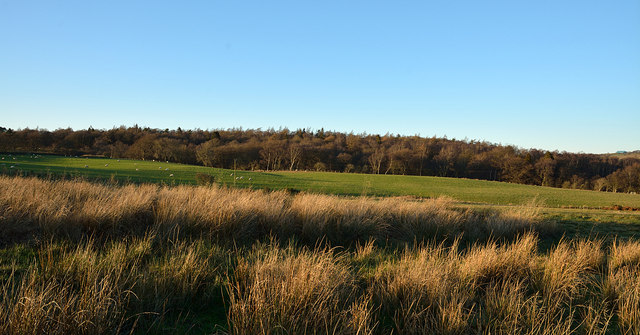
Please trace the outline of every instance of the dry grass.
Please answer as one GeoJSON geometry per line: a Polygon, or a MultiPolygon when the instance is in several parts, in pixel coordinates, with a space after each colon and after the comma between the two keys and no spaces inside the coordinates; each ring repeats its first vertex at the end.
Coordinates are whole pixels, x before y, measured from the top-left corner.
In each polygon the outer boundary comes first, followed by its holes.
{"type": "Polygon", "coordinates": [[[187,186],[165,187],[150,185],[114,187],[79,181],[49,181],[31,178],[0,177],[0,244],[56,237],[63,237],[78,240],[88,235],[98,238],[116,238],[124,236],[143,236],[147,231],[164,237],[199,236],[240,243],[253,241],[271,236],[284,240],[293,237],[313,246],[318,240],[330,241],[333,245],[350,245],[355,242],[363,242],[373,238],[383,243],[401,243],[434,239],[455,238],[461,235],[470,241],[495,237],[511,237],[526,231],[548,229],[540,219],[520,209],[504,212],[478,213],[468,210],[455,209],[450,199],[411,201],[399,199],[344,198],[326,195],[304,194],[291,195],[284,192],[270,192],[209,187],[197,187],[187,186]]]}
{"type": "Polygon", "coordinates": [[[121,290],[115,283],[120,279],[112,274],[102,278],[98,281],[86,281],[81,289],[75,289],[71,284],[52,281],[47,282],[37,278],[37,273],[31,272],[20,281],[9,280],[3,288],[3,297],[0,312],[2,323],[0,330],[3,334],[70,334],[113,333],[118,332],[124,321],[123,314],[126,302],[130,297],[130,293],[121,290]]]}
{"type": "Polygon", "coordinates": [[[91,240],[73,247],[63,243],[47,243],[40,248],[37,257],[23,273],[13,271],[9,277],[0,281],[2,288],[0,299],[0,334],[86,334],[125,333],[135,329],[140,323],[150,328],[167,313],[188,308],[189,304],[206,302],[216,292],[220,292],[223,274],[220,270],[222,253],[218,248],[203,248],[203,242],[198,242],[188,245],[181,243],[163,250],[153,250],[151,244],[152,237],[98,245],[91,240]]]}
{"type": "Polygon", "coordinates": [[[58,334],[125,333],[136,329],[175,332],[178,328],[166,328],[160,321],[168,313],[195,308],[212,300],[219,300],[220,288],[225,286],[227,294],[229,332],[236,334],[289,334],[293,333],[368,334],[400,333],[405,334],[597,334],[615,333],[636,334],[640,328],[640,263],[632,257],[640,248],[638,242],[626,242],[612,246],[608,254],[599,241],[562,242],[546,254],[537,253],[537,240],[533,234],[524,234],[511,243],[500,244],[489,242],[462,249],[457,245],[429,244],[405,249],[395,256],[391,254],[385,261],[370,262],[389,252],[370,242],[360,245],[352,252],[326,248],[280,247],[278,243],[256,244],[249,250],[235,250],[231,256],[225,256],[226,251],[202,241],[180,242],[165,246],[154,246],[154,236],[100,245],[91,240],[76,246],[52,241],[42,246],[31,266],[2,280],[2,294],[0,301],[0,334],[58,334]],[[359,270],[362,264],[372,267],[373,276],[359,270]],[[629,259],[620,265],[620,258],[629,259]]]}
{"type": "Polygon", "coordinates": [[[605,260],[601,241],[581,241],[573,243],[573,247],[565,241],[561,241],[540,264],[542,268],[538,280],[540,281],[539,285],[543,291],[545,299],[561,302],[579,298],[581,294],[588,293],[588,289],[596,285],[594,276],[603,265],[605,260]]]}
{"type": "Polygon", "coordinates": [[[153,217],[154,202],[156,201],[157,187],[151,185],[135,186],[130,185],[120,188],[111,188],[101,185],[85,182],[63,181],[46,181],[33,178],[16,178],[0,177],[0,209],[1,215],[0,242],[23,241],[28,238],[58,235],[81,238],[87,233],[98,235],[116,235],[145,232],[153,217]]]}
{"type": "Polygon", "coordinates": [[[272,246],[265,249],[258,248],[248,256],[240,258],[234,271],[232,283],[230,287],[230,305],[229,318],[232,334],[301,334],[305,333],[314,334],[338,333],[343,334],[369,334],[373,328],[369,301],[365,297],[359,300],[353,299],[357,289],[354,284],[355,278],[340,255],[335,255],[327,249],[312,252],[307,249],[297,250],[291,247],[284,249],[272,246]]]}
{"type": "MultiPolygon", "coordinates": [[[[233,333],[279,334],[290,333],[320,333],[343,334],[363,333],[434,334],[600,334],[615,333],[636,334],[639,328],[640,264],[620,268],[612,274],[609,262],[623,246],[617,246],[608,257],[600,241],[562,242],[547,254],[542,255],[536,251],[538,241],[534,235],[526,234],[503,246],[490,241],[461,251],[457,245],[432,244],[406,249],[395,258],[375,264],[374,276],[369,276],[357,270],[363,259],[384,251],[369,243],[359,246],[353,253],[333,252],[328,249],[312,251],[288,247],[284,249],[274,245],[260,247],[241,259],[227,287],[231,295],[229,318],[233,333]]],[[[627,252],[633,247],[625,246],[627,252]]]]}
{"type": "Polygon", "coordinates": [[[442,333],[458,333],[462,332],[470,317],[470,310],[467,304],[473,297],[473,292],[457,275],[457,268],[460,262],[460,256],[454,248],[447,249],[440,245],[420,248],[416,250],[405,250],[399,261],[381,267],[372,286],[376,300],[383,308],[382,312],[392,317],[395,329],[400,333],[409,334],[418,334],[427,331],[442,333]]]}
{"type": "Polygon", "coordinates": [[[134,284],[130,269],[137,266],[137,259],[126,259],[127,255],[119,251],[117,247],[110,250],[103,256],[99,257],[91,242],[71,250],[65,250],[61,246],[52,244],[41,249],[37,260],[19,280],[14,272],[4,284],[0,310],[0,332],[8,334],[69,334],[114,333],[120,331],[126,320],[124,314],[126,305],[134,296],[131,290],[134,284]]]}
{"type": "MultiPolygon", "coordinates": [[[[112,187],[88,183],[0,177],[0,242],[34,249],[33,259],[20,260],[6,273],[6,258],[0,264],[0,334],[89,334],[143,332],[172,333],[193,331],[198,322],[189,320],[188,315],[220,310],[231,334],[588,334],[640,334],[640,242],[617,242],[607,248],[600,240],[559,241],[546,253],[538,252],[538,234],[549,227],[538,218],[535,204],[502,212],[478,212],[456,208],[450,199],[422,200],[343,198],[322,195],[182,186],[170,188],[151,185],[112,187]],[[174,317],[188,324],[183,329],[174,317]]],[[[204,333],[213,333],[213,326],[197,328],[204,333]]]]}
{"type": "Polygon", "coordinates": [[[609,276],[607,284],[608,288],[615,299],[617,310],[616,316],[618,317],[621,332],[625,334],[640,334],[640,242],[633,241],[614,243],[609,258],[609,276]]]}

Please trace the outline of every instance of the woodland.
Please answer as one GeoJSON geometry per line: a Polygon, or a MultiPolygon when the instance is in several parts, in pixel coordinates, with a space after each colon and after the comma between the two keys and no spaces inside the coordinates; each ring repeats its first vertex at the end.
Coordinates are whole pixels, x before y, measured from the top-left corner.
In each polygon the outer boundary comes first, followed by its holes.
{"type": "Polygon", "coordinates": [[[44,153],[77,156],[96,156],[166,161],[214,167],[269,171],[282,170],[302,170],[358,173],[434,176],[479,179],[555,187],[615,192],[640,192],[640,159],[633,157],[619,157],[607,154],[574,153],[521,148],[482,141],[449,139],[445,137],[404,136],[391,134],[380,135],[363,133],[359,134],[307,129],[218,129],[210,130],[156,129],[136,126],[130,127],[121,126],[106,130],[92,129],[74,130],[70,128],[53,130],[24,128],[16,130],[0,126],[0,151],[11,153],[44,153]]]}

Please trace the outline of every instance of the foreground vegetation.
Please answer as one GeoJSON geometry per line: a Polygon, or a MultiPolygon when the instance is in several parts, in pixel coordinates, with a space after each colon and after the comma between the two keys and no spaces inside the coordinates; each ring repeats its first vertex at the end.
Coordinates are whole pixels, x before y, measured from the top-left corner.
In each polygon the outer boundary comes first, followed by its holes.
{"type": "Polygon", "coordinates": [[[321,241],[344,246],[373,239],[398,244],[435,238],[443,239],[461,236],[470,241],[495,237],[507,237],[533,229],[541,231],[551,230],[549,223],[531,218],[529,207],[516,207],[504,212],[484,210],[455,209],[450,199],[443,198],[411,201],[397,198],[372,199],[368,198],[342,198],[334,196],[301,193],[292,195],[284,191],[272,192],[220,187],[213,185],[208,187],[143,185],[111,186],[80,181],[49,181],[33,178],[0,177],[2,224],[0,228],[0,243],[10,244],[16,241],[46,240],[57,237],[63,237],[72,241],[80,241],[88,236],[101,239],[116,239],[124,237],[142,237],[149,233],[165,238],[205,238],[221,243],[251,243],[256,240],[272,237],[282,240],[294,238],[309,245],[321,241]]]}
{"type": "Polygon", "coordinates": [[[295,334],[299,333],[346,334],[490,334],[634,334],[640,332],[640,242],[634,239],[607,242],[597,239],[564,240],[557,226],[544,220],[535,204],[497,210],[481,207],[462,208],[451,199],[349,198],[314,194],[260,191],[212,186],[107,185],[78,181],[50,181],[32,178],[0,177],[0,333],[15,334],[163,333],[295,334]]]}
{"type": "Polygon", "coordinates": [[[34,249],[35,257],[24,264],[14,264],[5,272],[0,303],[0,332],[10,334],[68,334],[150,332],[261,334],[301,333],[362,334],[408,333],[458,334],[481,333],[516,334],[636,334],[640,329],[640,245],[636,242],[619,242],[606,249],[597,241],[562,242],[545,255],[536,252],[537,237],[526,234],[507,244],[483,243],[461,250],[457,244],[450,246],[427,244],[391,252],[372,243],[347,250],[301,247],[295,244],[259,243],[247,249],[226,249],[201,240],[178,242],[149,237],[105,244],[89,241],[72,246],[61,242],[47,242],[34,249]]]}
{"type": "Polygon", "coordinates": [[[157,183],[170,185],[181,184],[197,184],[199,175],[212,176],[217,184],[242,188],[265,189],[283,189],[330,194],[356,196],[360,195],[377,196],[408,196],[436,198],[442,196],[447,196],[459,201],[485,203],[497,205],[523,204],[535,197],[547,206],[554,207],[582,207],[598,208],[619,206],[640,209],[640,195],[633,194],[587,191],[456,178],[317,172],[264,172],[238,171],[154,161],[96,158],[82,158],[46,155],[1,155],[5,158],[0,165],[0,172],[10,175],[34,175],[47,178],[72,178],[81,177],[105,181],[119,181],[123,183],[157,183]]]}

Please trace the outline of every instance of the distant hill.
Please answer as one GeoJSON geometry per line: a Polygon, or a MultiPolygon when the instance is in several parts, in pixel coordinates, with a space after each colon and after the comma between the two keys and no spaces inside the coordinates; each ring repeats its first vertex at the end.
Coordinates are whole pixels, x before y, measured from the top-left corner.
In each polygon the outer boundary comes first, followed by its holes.
{"type": "Polygon", "coordinates": [[[609,154],[609,156],[610,156],[622,159],[625,158],[631,158],[640,159],[640,150],[636,150],[634,151],[619,151],[615,153],[609,154]]]}

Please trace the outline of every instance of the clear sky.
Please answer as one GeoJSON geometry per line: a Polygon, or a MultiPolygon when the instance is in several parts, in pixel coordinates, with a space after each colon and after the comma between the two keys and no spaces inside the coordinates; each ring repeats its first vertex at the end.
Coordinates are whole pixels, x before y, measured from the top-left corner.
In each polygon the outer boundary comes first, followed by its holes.
{"type": "Polygon", "coordinates": [[[640,149],[640,0],[432,1],[303,1],[213,1],[66,1],[0,0],[0,126],[15,128],[105,128],[135,124],[157,128],[306,128],[361,132],[465,138],[532,148],[596,153],[640,149]]]}

